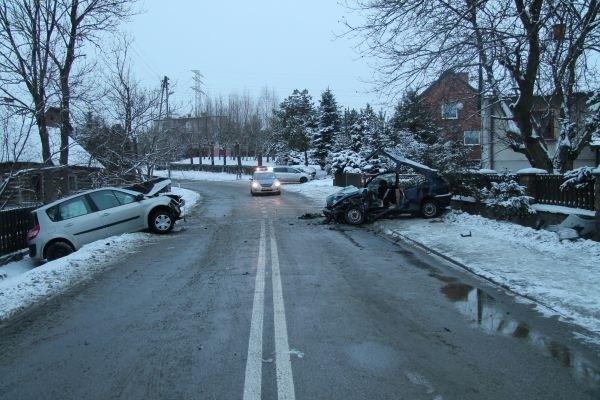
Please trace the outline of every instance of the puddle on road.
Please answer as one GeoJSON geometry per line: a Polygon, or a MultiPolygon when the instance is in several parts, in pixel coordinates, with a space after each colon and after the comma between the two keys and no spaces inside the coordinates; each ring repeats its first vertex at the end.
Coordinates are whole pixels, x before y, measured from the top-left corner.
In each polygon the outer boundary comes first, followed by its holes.
{"type": "Polygon", "coordinates": [[[526,341],[531,345],[572,371],[577,380],[588,385],[594,389],[600,389],[600,370],[576,352],[549,337],[542,334],[532,329],[526,324],[511,317],[509,313],[502,309],[495,299],[480,289],[459,282],[454,278],[441,279],[445,277],[429,274],[447,283],[440,290],[448,299],[452,301],[460,312],[485,331],[489,333],[499,334],[526,341]]]}

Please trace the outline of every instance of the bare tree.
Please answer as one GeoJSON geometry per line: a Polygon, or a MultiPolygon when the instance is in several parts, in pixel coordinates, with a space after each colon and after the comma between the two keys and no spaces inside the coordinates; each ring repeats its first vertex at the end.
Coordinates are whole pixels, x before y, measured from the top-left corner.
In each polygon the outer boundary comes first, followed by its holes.
{"type": "Polygon", "coordinates": [[[400,92],[403,87],[422,84],[447,69],[473,70],[478,72],[481,92],[496,99],[511,98],[505,117],[516,122],[515,129],[509,130],[509,143],[512,149],[525,155],[532,166],[551,171],[554,167],[567,168],[589,138],[589,134],[582,130],[573,114],[575,94],[587,77],[587,56],[598,50],[599,36],[597,26],[600,7],[597,0],[464,0],[459,1],[437,0],[361,0],[354,9],[365,16],[365,21],[356,24],[348,23],[351,32],[362,38],[362,50],[378,60],[381,73],[376,83],[390,96],[400,92]],[[559,97],[563,130],[556,158],[550,155],[537,121],[533,117],[534,99],[539,93],[559,97]]]}
{"type": "Polygon", "coordinates": [[[124,19],[131,15],[131,5],[137,0],[57,0],[60,14],[60,18],[57,22],[58,43],[51,55],[59,73],[59,81],[61,97],[61,145],[60,164],[66,165],[68,161],[69,147],[69,137],[73,130],[70,119],[71,93],[70,79],[75,61],[80,55],[80,51],[83,46],[90,43],[98,45],[99,35],[103,32],[114,30],[124,19]]]}
{"type": "Polygon", "coordinates": [[[126,144],[123,148],[121,164],[129,167],[122,173],[135,173],[138,177],[142,176],[141,166],[155,157],[156,146],[160,142],[159,137],[162,133],[160,122],[153,125],[153,121],[157,118],[160,100],[160,94],[158,90],[150,90],[145,88],[136,80],[131,68],[129,56],[131,45],[131,39],[120,35],[112,52],[112,56],[108,62],[106,79],[107,85],[106,107],[112,119],[121,127],[126,144]],[[139,142],[142,135],[144,136],[144,149],[140,148],[139,142]]]}
{"type": "Polygon", "coordinates": [[[4,102],[10,102],[10,107],[17,107],[29,113],[36,122],[41,143],[42,159],[46,165],[52,165],[51,154],[48,132],[46,110],[52,96],[48,91],[51,81],[56,78],[56,72],[51,61],[51,55],[56,43],[57,22],[59,15],[58,5],[56,1],[48,0],[23,0],[21,1],[1,1],[0,6],[0,79],[2,85],[0,90],[4,97],[4,102]]]}

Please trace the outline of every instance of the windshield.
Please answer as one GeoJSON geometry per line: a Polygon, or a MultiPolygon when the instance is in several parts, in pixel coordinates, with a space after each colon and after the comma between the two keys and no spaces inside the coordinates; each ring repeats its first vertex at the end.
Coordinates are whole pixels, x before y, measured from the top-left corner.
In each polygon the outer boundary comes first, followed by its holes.
{"type": "Polygon", "coordinates": [[[275,174],[271,172],[255,172],[253,178],[257,180],[275,179],[275,174]]]}
{"type": "Polygon", "coordinates": [[[337,193],[342,194],[353,194],[358,192],[360,190],[356,187],[351,185],[346,187],[339,192],[337,193]]]}

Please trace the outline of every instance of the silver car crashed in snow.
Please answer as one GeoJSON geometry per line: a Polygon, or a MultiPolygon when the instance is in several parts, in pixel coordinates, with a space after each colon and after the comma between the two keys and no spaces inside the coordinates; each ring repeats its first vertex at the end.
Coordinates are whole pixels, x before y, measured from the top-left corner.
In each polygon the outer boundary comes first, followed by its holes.
{"type": "Polygon", "coordinates": [[[170,179],[160,178],[127,188],[108,187],[87,191],[55,201],[32,211],[34,224],[27,237],[30,257],[35,260],[53,260],[67,255],[91,242],[115,235],[147,229],[160,234],[169,233],[173,228],[176,221],[182,217],[183,200],[178,196],[170,194],[158,194],[169,187],[170,179]]]}

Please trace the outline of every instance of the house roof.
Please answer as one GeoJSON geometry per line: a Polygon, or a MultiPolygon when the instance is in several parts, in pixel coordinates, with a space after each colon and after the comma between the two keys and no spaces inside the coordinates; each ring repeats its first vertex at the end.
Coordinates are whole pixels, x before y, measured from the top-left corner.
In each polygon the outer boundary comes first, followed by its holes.
{"type": "Polygon", "coordinates": [[[430,84],[419,96],[422,97],[428,97],[431,91],[432,91],[439,86],[445,81],[450,80],[463,84],[466,88],[474,93],[478,92],[476,88],[471,85],[468,80],[468,73],[457,73],[451,69],[442,73],[438,79],[430,84]]]}
{"type": "MultiPolygon", "coordinates": [[[[0,150],[0,162],[22,162],[43,163],[41,141],[35,126],[28,135],[11,134],[11,132],[2,132],[6,139],[0,150]]],[[[105,168],[102,164],[94,158],[80,145],[73,138],[69,138],[69,160],[68,165],[73,166],[80,166],[100,168],[105,168]]],[[[59,165],[60,149],[60,130],[56,128],[48,128],[51,156],[52,161],[55,165],[59,165]]]]}

